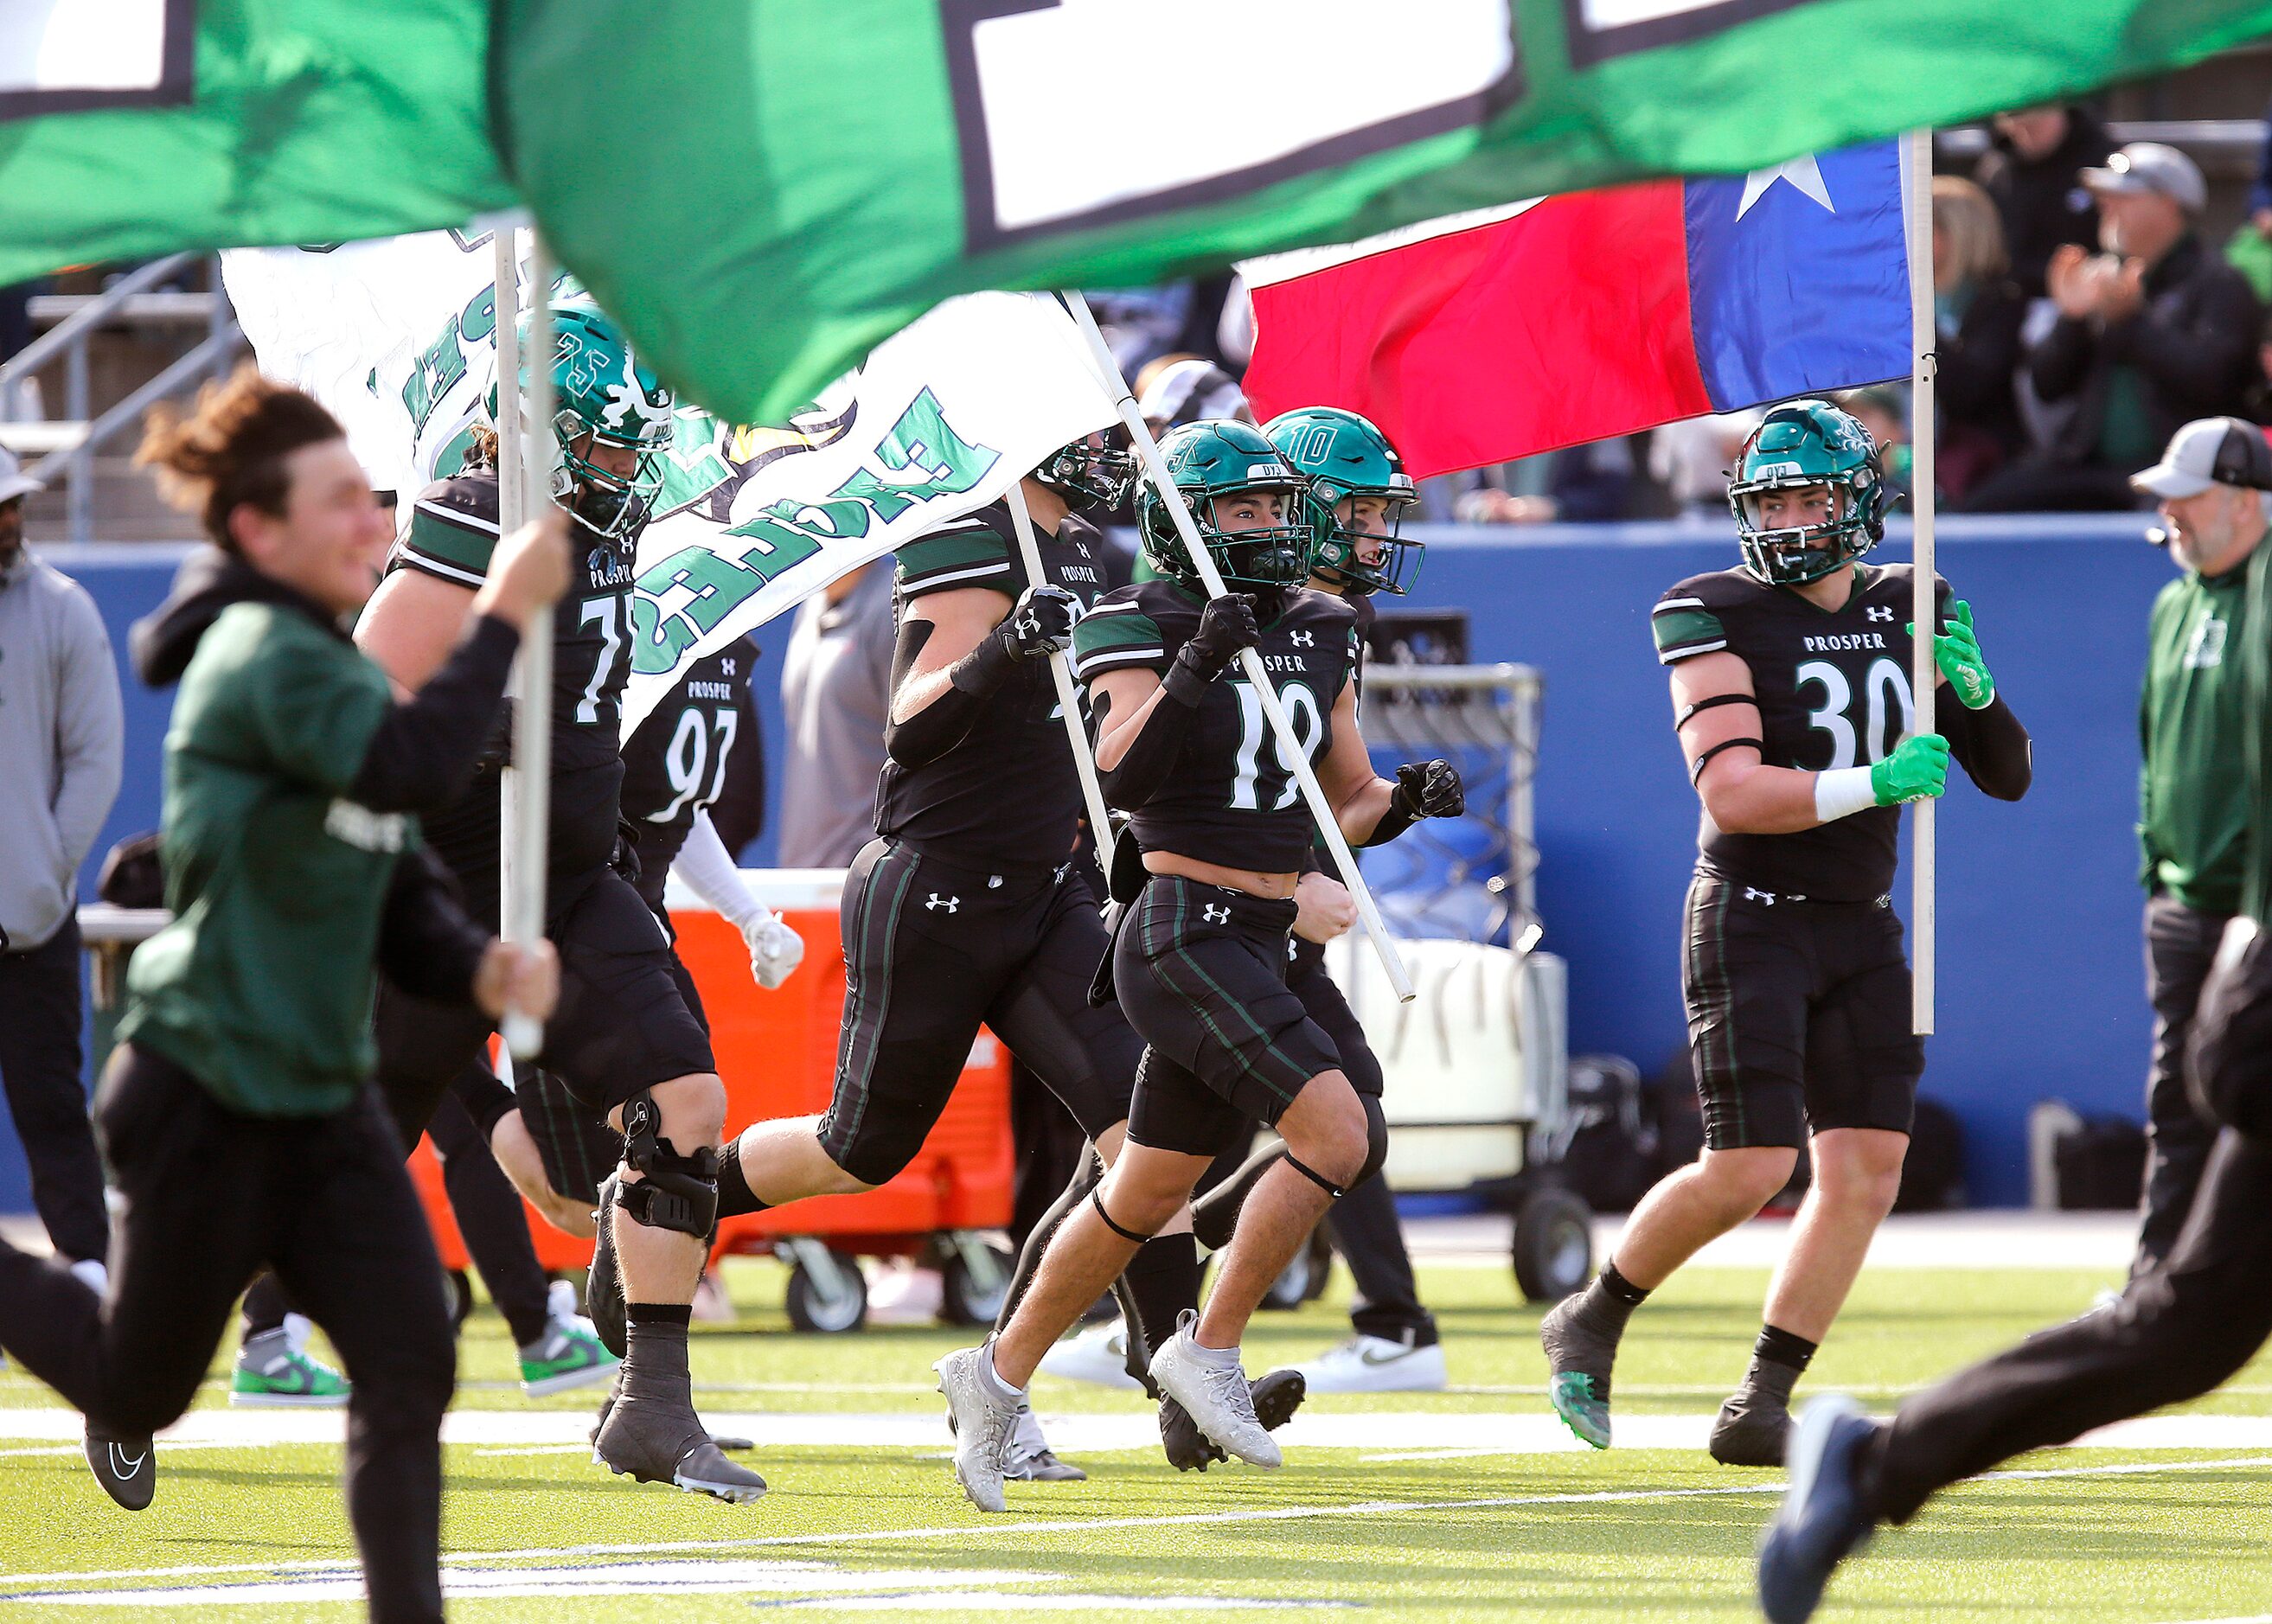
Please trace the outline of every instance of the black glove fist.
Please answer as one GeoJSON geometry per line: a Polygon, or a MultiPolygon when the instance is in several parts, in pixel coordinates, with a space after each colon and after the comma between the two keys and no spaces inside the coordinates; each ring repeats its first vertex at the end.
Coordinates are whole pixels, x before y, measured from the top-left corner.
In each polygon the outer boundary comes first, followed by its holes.
{"type": "Polygon", "coordinates": [[[1257,643],[1259,635],[1252,597],[1243,593],[1233,593],[1210,600],[1204,609],[1199,629],[1177,656],[1205,681],[1215,678],[1234,660],[1239,652],[1257,643]]]}
{"type": "Polygon", "coordinates": [[[1398,767],[1396,786],[1391,800],[1412,819],[1454,817],[1464,813],[1464,791],[1458,771],[1449,762],[1439,758],[1423,764],[1409,764],[1398,767]]]}
{"type": "Polygon", "coordinates": [[[1070,592],[1053,585],[1028,587],[1017,601],[1010,615],[998,626],[998,633],[1012,659],[1022,662],[1063,652],[1070,643],[1072,628],[1080,611],[1079,600],[1070,592]]]}

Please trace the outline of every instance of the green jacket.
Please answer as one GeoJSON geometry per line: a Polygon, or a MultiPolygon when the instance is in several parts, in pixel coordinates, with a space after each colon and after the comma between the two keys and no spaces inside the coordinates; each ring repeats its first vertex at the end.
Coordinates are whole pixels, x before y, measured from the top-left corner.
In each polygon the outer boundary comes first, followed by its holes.
{"type": "Polygon", "coordinates": [[[345,797],[392,703],[385,675],[313,608],[282,591],[254,593],[138,638],[136,652],[147,679],[179,670],[183,681],[166,740],[161,843],[167,904],[176,918],[135,952],[127,980],[131,1002],[118,1035],[179,1063],[226,1106],[256,1117],[303,1118],[337,1114],[355,1101],[376,1063],[370,1028],[379,926],[399,856],[419,838],[412,816],[373,812],[345,797]]]}
{"type": "Polygon", "coordinates": [[[2156,600],[2150,619],[2149,662],[2140,703],[2141,883],[2207,913],[2231,913],[2239,910],[2252,847],[2252,803],[2247,770],[2251,710],[2246,652],[2261,638],[2250,631],[2268,622],[2251,607],[2263,550],[2242,566],[2214,578],[2189,573],[2166,585],[2156,600]]]}

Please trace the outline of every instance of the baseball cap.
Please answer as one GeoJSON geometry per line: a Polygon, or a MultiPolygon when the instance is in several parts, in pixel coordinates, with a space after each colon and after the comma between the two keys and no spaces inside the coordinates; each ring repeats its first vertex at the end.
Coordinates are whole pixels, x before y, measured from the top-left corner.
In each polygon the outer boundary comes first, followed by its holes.
{"type": "Polygon", "coordinates": [[[4,447],[0,447],[0,504],[27,494],[45,490],[44,483],[24,473],[19,459],[4,447]]]}
{"type": "Polygon", "coordinates": [[[2173,199],[2189,212],[2199,213],[2206,204],[2206,186],[2201,169],[2183,152],[2164,144],[2143,141],[2130,143],[2110,156],[2104,167],[2084,168],[2080,175],[2084,186],[2095,191],[2129,194],[2155,191],[2173,199]]]}
{"type": "Polygon", "coordinates": [[[2133,475],[2130,483],[2138,490],[2165,498],[2180,499],[2195,495],[2216,484],[2272,491],[2272,449],[2261,428],[2234,417],[2216,417],[2189,421],[2176,432],[2159,462],[2133,475]]]}

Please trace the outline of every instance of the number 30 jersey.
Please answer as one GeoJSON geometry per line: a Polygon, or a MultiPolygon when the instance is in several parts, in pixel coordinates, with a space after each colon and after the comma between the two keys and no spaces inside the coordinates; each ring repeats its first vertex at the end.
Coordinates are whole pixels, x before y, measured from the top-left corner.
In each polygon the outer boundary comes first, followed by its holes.
{"type": "MultiPolygon", "coordinates": [[[[1236,663],[1207,687],[1178,763],[1160,792],[1133,813],[1132,829],[1141,848],[1266,874],[1299,871],[1317,831],[1251,684],[1236,663]]],[[[1328,594],[1297,589],[1286,594],[1277,615],[1262,621],[1256,649],[1313,767],[1329,749],[1334,704],[1356,668],[1356,614],[1349,603],[1328,594]]],[[[1199,629],[1205,600],[1167,581],[1155,579],[1107,592],[1075,626],[1075,673],[1091,689],[1099,677],[1116,669],[1147,668],[1164,675],[1182,647],[1199,629]]]]}
{"type": "MultiPolygon", "coordinates": [[[[570,590],[555,607],[549,868],[562,879],[594,871],[608,862],[614,848],[622,775],[619,704],[630,674],[636,534],[611,541],[572,524],[570,590]]],[[[480,588],[498,536],[497,476],[482,471],[437,481],[417,495],[408,531],[395,549],[389,570],[415,570],[470,589],[480,588]]],[[[455,872],[493,887],[497,858],[499,772],[506,732],[501,719],[497,744],[466,795],[443,813],[424,820],[430,841],[455,872]]]]}
{"type": "MultiPolygon", "coordinates": [[[[1910,565],[1857,566],[1854,589],[1841,610],[1826,611],[1790,588],[1768,585],[1738,569],[1692,577],[1666,592],[1653,610],[1652,627],[1660,663],[1667,665],[1723,650],[1745,660],[1759,702],[1758,729],[1767,765],[1807,771],[1870,765],[1887,756],[1912,730],[1915,706],[1909,673],[1913,573],[1910,565]]],[[[1872,808],[1812,829],[1773,835],[1729,833],[1703,816],[1699,833],[1700,868],[1736,883],[1827,901],[1865,901],[1889,893],[1895,871],[1899,808],[1872,808]]],[[[1949,588],[1936,579],[1937,619],[1946,620],[1949,588]]],[[[1946,727],[1962,760],[1966,740],[1946,727]]],[[[1939,707],[1954,708],[1954,697],[1943,694],[1939,707]]]]}

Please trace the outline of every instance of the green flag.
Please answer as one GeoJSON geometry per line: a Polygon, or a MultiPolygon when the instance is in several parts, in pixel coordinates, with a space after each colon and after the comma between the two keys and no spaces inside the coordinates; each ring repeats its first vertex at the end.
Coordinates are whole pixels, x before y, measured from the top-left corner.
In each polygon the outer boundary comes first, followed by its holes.
{"type": "Polygon", "coordinates": [[[1299,0],[831,0],[827,5],[680,0],[659,30],[646,0],[504,0],[505,85],[516,173],[554,247],[676,384],[731,418],[775,421],[874,343],[944,296],[975,288],[1140,285],[1297,243],[1339,241],[1475,207],[1658,174],[1743,171],[1912,127],[1979,116],[2196,59],[2272,29],[2268,0],[1429,0],[1393,8],[1299,0]]]}
{"type": "Polygon", "coordinates": [[[70,264],[148,257],[186,249],[339,241],[464,224],[475,215],[517,203],[489,137],[487,82],[490,7],[487,0],[0,0],[0,286],[70,264]]]}
{"type": "Polygon", "coordinates": [[[733,421],[781,421],[883,339],[945,297],[972,289],[1140,284],[1308,242],[1347,241],[1417,220],[1650,175],[1743,171],[1917,126],[1969,118],[2185,63],[2272,31],[2271,0],[1411,0],[1393,11],[1358,0],[0,0],[0,284],[71,264],[190,248],[338,241],[450,227],[523,197],[564,261],[626,325],[646,356],[680,390],[733,421]]]}

